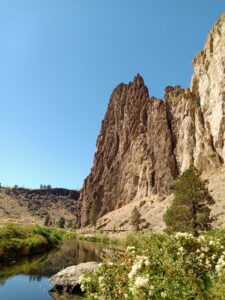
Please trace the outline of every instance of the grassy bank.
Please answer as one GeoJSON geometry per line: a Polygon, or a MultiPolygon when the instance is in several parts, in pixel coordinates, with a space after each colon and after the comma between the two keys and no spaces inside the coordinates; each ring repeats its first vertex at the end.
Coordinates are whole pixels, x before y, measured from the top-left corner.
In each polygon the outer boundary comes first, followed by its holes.
{"type": "Polygon", "coordinates": [[[125,241],[128,246],[124,256],[117,256],[110,262],[101,263],[94,273],[81,276],[80,281],[82,290],[86,292],[87,299],[110,299],[149,300],[168,299],[166,300],[195,299],[200,300],[211,299],[224,300],[225,290],[225,231],[221,230],[215,230],[196,237],[187,233],[179,233],[169,236],[164,234],[140,233],[128,235],[125,241]]]}
{"type": "Polygon", "coordinates": [[[77,239],[82,241],[83,240],[95,243],[113,244],[118,244],[120,243],[119,239],[118,239],[111,235],[110,237],[109,235],[102,233],[98,232],[94,232],[90,234],[77,234],[77,239]]]}
{"type": "Polygon", "coordinates": [[[5,262],[25,256],[28,256],[41,253],[52,248],[56,247],[62,239],[66,238],[67,234],[61,230],[54,230],[43,227],[37,226],[26,226],[14,224],[8,224],[6,225],[1,225],[0,230],[0,262],[5,262]]]}

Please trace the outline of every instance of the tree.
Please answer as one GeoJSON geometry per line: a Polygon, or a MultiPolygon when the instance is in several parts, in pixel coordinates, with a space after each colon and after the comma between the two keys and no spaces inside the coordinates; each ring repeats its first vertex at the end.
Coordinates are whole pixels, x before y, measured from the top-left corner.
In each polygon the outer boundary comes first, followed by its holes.
{"type": "Polygon", "coordinates": [[[139,211],[136,206],[135,206],[133,210],[132,209],[131,218],[131,225],[133,225],[134,226],[136,231],[140,230],[139,229],[141,219],[141,215],[139,211]]]}
{"type": "Polygon", "coordinates": [[[180,176],[176,182],[173,187],[174,193],[174,199],[172,205],[169,207],[164,215],[164,220],[167,226],[165,231],[170,234],[174,232],[188,232],[192,233],[196,236],[203,230],[208,230],[211,228],[211,224],[213,220],[210,216],[211,209],[208,207],[215,202],[211,195],[209,194],[207,186],[207,181],[202,181],[200,177],[200,172],[193,166],[192,166],[187,170],[180,176]]]}
{"type": "Polygon", "coordinates": [[[61,216],[58,222],[58,227],[60,228],[64,228],[65,226],[65,219],[62,217],[61,216]]]}
{"type": "Polygon", "coordinates": [[[91,224],[95,229],[97,220],[96,211],[96,202],[94,199],[91,206],[90,215],[90,222],[91,224]]]}
{"type": "Polygon", "coordinates": [[[50,217],[48,214],[45,218],[44,222],[44,226],[49,226],[50,224],[50,217]]]}

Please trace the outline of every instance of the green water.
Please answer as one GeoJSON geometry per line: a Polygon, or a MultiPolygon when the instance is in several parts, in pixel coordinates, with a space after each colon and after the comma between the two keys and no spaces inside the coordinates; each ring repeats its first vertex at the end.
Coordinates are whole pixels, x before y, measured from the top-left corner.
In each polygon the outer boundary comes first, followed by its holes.
{"type": "Polygon", "coordinates": [[[48,300],[53,299],[57,300],[72,299],[70,300],[81,299],[78,296],[64,297],[50,295],[49,292],[51,286],[49,282],[49,278],[63,268],[83,262],[107,260],[110,256],[112,256],[115,250],[115,246],[104,245],[87,242],[70,242],[62,245],[59,250],[52,251],[48,253],[30,258],[24,258],[6,265],[0,265],[0,300],[48,300]]]}

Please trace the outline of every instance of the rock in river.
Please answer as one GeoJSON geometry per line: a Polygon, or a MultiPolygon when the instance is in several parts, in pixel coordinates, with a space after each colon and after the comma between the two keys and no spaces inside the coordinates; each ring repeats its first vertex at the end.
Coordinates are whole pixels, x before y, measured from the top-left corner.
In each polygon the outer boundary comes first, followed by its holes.
{"type": "Polygon", "coordinates": [[[68,267],[62,270],[50,278],[50,281],[53,285],[54,286],[51,292],[63,293],[67,293],[72,294],[78,292],[80,292],[79,277],[84,273],[90,273],[94,271],[97,268],[98,264],[97,262],[88,262],[84,263],[81,263],[77,265],[68,267]]]}

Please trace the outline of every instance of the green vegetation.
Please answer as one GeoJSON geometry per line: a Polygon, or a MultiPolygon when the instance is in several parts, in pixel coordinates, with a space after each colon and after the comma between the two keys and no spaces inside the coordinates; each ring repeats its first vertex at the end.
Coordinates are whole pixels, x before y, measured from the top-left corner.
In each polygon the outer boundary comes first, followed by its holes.
{"type": "Polygon", "coordinates": [[[41,189],[51,189],[53,187],[50,185],[42,185],[41,183],[40,188],[41,189]]]}
{"type": "Polygon", "coordinates": [[[211,230],[211,224],[213,220],[210,216],[210,208],[207,206],[214,204],[214,200],[209,193],[206,184],[208,182],[200,180],[200,174],[198,170],[193,166],[192,166],[182,174],[177,181],[174,186],[174,199],[171,207],[169,207],[164,216],[164,220],[167,226],[166,232],[170,234],[176,232],[188,232],[193,233],[196,237],[202,230],[211,230]]]}
{"type": "Polygon", "coordinates": [[[10,224],[6,225],[2,225],[0,228],[0,261],[9,261],[19,257],[42,253],[43,252],[58,245],[59,242],[66,237],[67,234],[61,230],[51,230],[45,227],[35,226],[25,226],[14,224],[10,224]]]}
{"type": "Polygon", "coordinates": [[[76,221],[75,219],[70,219],[67,223],[67,228],[76,229],[77,226],[76,221]]]}
{"type": "Polygon", "coordinates": [[[83,240],[91,242],[101,243],[110,244],[118,244],[119,242],[119,240],[115,238],[109,237],[108,235],[101,233],[96,234],[96,233],[94,234],[79,235],[76,237],[80,240],[83,240]]]}
{"type": "Polygon", "coordinates": [[[44,220],[44,226],[49,226],[50,224],[50,217],[51,216],[47,215],[44,220]]]}
{"type": "Polygon", "coordinates": [[[197,237],[189,233],[178,233],[168,236],[164,234],[140,233],[130,235],[127,240],[128,247],[124,256],[115,257],[111,262],[101,263],[95,272],[91,274],[85,274],[80,277],[81,289],[86,292],[87,299],[105,299],[154,300],[165,299],[169,300],[192,299],[202,300],[207,299],[211,299],[224,300],[225,284],[225,231],[219,230],[214,230],[200,235],[197,237]],[[138,241],[138,246],[132,245],[138,241]]]}
{"type": "Polygon", "coordinates": [[[141,219],[141,215],[136,206],[135,206],[133,210],[132,209],[131,220],[131,226],[132,224],[137,232],[139,229],[141,219]]]}
{"type": "Polygon", "coordinates": [[[58,222],[57,227],[62,228],[66,227],[65,226],[65,219],[62,217],[61,216],[58,222]]]}
{"type": "MultiPolygon", "coordinates": [[[[200,180],[200,174],[195,167],[191,166],[177,181],[174,186],[174,200],[170,208],[165,212],[164,219],[167,225],[166,232],[171,235],[138,232],[128,235],[125,240],[127,250],[124,256],[116,256],[112,262],[101,263],[93,274],[85,274],[80,277],[81,289],[86,292],[87,299],[155,300],[162,299],[172,300],[191,299],[203,300],[208,299],[225,300],[225,231],[221,230],[210,231],[212,220],[209,206],[215,202],[210,195],[206,186],[207,182],[200,180]]],[[[141,217],[136,207],[132,211],[131,223],[138,231],[141,217]]]]}

